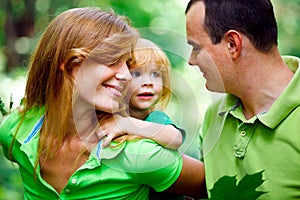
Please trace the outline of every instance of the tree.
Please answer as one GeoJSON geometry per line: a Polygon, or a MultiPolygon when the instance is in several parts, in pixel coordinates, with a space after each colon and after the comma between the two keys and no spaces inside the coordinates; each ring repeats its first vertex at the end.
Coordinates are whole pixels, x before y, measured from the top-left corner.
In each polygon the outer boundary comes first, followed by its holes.
{"type": "Polygon", "coordinates": [[[31,37],[34,32],[35,12],[35,0],[24,0],[24,8],[18,9],[19,5],[14,5],[14,1],[7,0],[3,0],[2,2],[6,17],[5,24],[4,40],[5,48],[4,52],[7,59],[5,70],[7,73],[12,71],[16,68],[20,66],[20,64],[24,58],[24,55],[17,52],[15,46],[16,41],[21,37],[31,37]]]}

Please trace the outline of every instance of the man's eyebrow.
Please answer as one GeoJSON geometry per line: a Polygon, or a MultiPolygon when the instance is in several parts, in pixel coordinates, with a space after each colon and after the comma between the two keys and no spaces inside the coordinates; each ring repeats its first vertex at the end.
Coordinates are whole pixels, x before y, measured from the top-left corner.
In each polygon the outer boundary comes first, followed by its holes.
{"type": "Polygon", "coordinates": [[[192,46],[195,47],[200,47],[200,45],[199,45],[192,40],[188,40],[187,43],[192,46]]]}
{"type": "Polygon", "coordinates": [[[193,45],[195,43],[191,40],[187,40],[187,42],[189,45],[193,45]]]}

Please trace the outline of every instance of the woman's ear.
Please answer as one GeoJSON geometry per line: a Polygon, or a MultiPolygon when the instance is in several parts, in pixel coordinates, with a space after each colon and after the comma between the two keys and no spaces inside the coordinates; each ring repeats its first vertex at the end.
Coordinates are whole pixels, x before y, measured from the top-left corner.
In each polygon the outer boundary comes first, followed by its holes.
{"type": "Polygon", "coordinates": [[[63,62],[60,66],[60,68],[63,72],[65,70],[65,66],[63,62]]]}
{"type": "Polygon", "coordinates": [[[76,65],[74,66],[72,67],[74,68],[67,68],[65,64],[63,63],[59,66],[60,68],[60,69],[63,73],[64,75],[70,78],[75,78],[77,75],[80,67],[76,65]]]}
{"type": "Polygon", "coordinates": [[[228,50],[233,59],[236,59],[240,55],[242,47],[242,37],[240,33],[234,30],[229,30],[225,35],[225,41],[226,41],[228,46],[228,50]]]}

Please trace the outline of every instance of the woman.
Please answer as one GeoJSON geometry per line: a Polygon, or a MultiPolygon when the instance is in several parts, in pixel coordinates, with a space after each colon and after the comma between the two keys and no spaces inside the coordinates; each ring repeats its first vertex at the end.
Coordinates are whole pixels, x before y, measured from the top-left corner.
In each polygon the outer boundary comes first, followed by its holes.
{"type": "Polygon", "coordinates": [[[149,186],[159,190],[168,190],[178,193],[185,193],[198,197],[204,182],[203,164],[188,157],[182,157],[175,151],[162,148],[150,140],[145,139],[122,143],[121,148],[101,151],[101,138],[98,138],[96,131],[100,121],[113,113],[120,111],[120,103],[124,95],[126,85],[131,78],[127,65],[138,36],[137,32],[129,25],[123,17],[95,8],[77,8],[66,11],[55,18],[46,29],[31,59],[29,75],[26,87],[24,107],[19,111],[14,111],[0,126],[0,141],[7,158],[18,164],[25,189],[24,199],[148,199],[149,186]],[[149,148],[155,150],[149,159],[144,153],[149,148]],[[193,172],[198,174],[196,181],[193,172]]]}

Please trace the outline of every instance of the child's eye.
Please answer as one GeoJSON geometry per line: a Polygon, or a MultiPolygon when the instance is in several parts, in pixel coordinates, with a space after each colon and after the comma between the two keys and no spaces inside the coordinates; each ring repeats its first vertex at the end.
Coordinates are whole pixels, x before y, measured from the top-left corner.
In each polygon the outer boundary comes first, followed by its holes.
{"type": "Polygon", "coordinates": [[[132,77],[139,77],[141,75],[140,72],[136,71],[131,71],[133,72],[130,72],[132,77]]]}
{"type": "Polygon", "coordinates": [[[152,77],[157,78],[155,77],[160,77],[160,72],[158,71],[154,72],[151,73],[152,77]]]}

